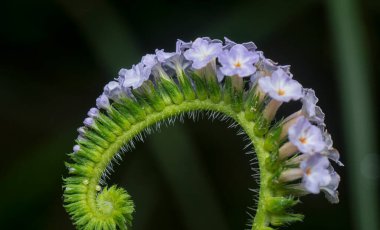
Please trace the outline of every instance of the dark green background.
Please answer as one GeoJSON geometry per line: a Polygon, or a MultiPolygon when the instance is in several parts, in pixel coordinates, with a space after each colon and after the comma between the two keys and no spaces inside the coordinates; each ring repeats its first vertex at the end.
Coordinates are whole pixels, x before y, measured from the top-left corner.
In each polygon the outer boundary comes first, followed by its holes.
{"type": "MultiPolygon", "coordinates": [[[[127,68],[140,61],[141,56],[158,48],[174,51],[176,39],[193,40],[200,35],[221,39],[225,36],[238,42],[253,41],[270,58],[282,64],[291,64],[293,74],[305,87],[314,88],[320,100],[319,104],[327,114],[326,123],[347,167],[337,169],[342,177],[340,189],[341,201],[340,205],[331,205],[321,195],[304,197],[296,210],[307,215],[305,221],[291,226],[290,229],[351,229],[376,230],[374,217],[378,217],[376,196],[379,183],[377,139],[375,117],[379,86],[380,2],[375,0],[354,1],[350,0],[318,0],[198,1],[55,0],[17,1],[2,1],[0,8],[0,117],[1,121],[0,202],[0,229],[74,229],[62,205],[62,178],[67,173],[63,164],[74,143],[76,131],[105,84],[117,75],[119,68],[127,68]],[[351,117],[360,118],[359,126],[369,123],[371,128],[364,136],[354,130],[351,117]],[[349,87],[342,83],[348,75],[366,83],[364,88],[349,87]],[[366,99],[366,103],[350,103],[349,95],[366,99]],[[372,148],[362,148],[363,141],[357,141],[360,137],[370,141],[372,148]],[[356,146],[360,151],[353,151],[352,146],[356,146]]],[[[255,193],[248,190],[258,188],[248,161],[254,156],[245,154],[243,137],[236,135],[237,129],[228,129],[226,123],[201,119],[196,123],[187,119],[184,124],[179,123],[147,138],[145,143],[139,143],[136,150],[126,155],[120,166],[116,166],[110,182],[126,188],[136,203],[134,229],[244,229],[249,217],[246,211],[255,212],[246,208],[254,206],[255,193]]],[[[281,114],[289,114],[300,106],[295,103],[281,109],[281,114]]]]}

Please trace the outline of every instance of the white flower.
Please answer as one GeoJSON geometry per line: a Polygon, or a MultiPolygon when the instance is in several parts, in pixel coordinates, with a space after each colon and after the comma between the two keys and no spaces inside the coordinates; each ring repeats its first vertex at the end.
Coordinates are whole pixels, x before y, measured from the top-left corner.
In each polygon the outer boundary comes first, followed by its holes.
{"type": "Polygon", "coordinates": [[[302,96],[302,88],[301,84],[294,80],[290,78],[290,77],[286,72],[281,69],[277,69],[279,70],[274,71],[271,77],[266,77],[260,78],[258,82],[260,87],[264,92],[269,94],[269,96],[275,100],[283,102],[288,102],[291,100],[299,100],[302,96]]]}
{"type": "Polygon", "coordinates": [[[88,112],[87,114],[88,116],[93,118],[98,116],[99,114],[99,110],[96,108],[91,108],[88,112]]]}
{"type": "Polygon", "coordinates": [[[330,164],[329,160],[325,157],[319,154],[314,154],[301,163],[300,167],[303,171],[303,177],[302,182],[304,187],[308,192],[316,194],[320,192],[321,187],[328,186],[332,179],[330,174],[328,168],[330,164]]]}
{"type": "Polygon", "coordinates": [[[188,49],[192,46],[192,42],[185,42],[179,39],[178,39],[176,43],[176,53],[180,54],[180,53],[184,52],[184,50],[188,49]]]}
{"type": "Polygon", "coordinates": [[[302,111],[303,115],[307,117],[310,121],[314,122],[318,125],[324,126],[324,122],[325,114],[324,114],[319,106],[316,106],[318,99],[315,94],[314,90],[310,89],[303,89],[303,96],[301,99],[301,101],[303,105],[302,107],[302,111]]]}
{"type": "Polygon", "coordinates": [[[162,63],[164,62],[175,55],[177,55],[177,53],[175,52],[165,52],[163,51],[165,50],[161,49],[162,50],[156,49],[156,56],[158,61],[162,63]]]}
{"type": "Polygon", "coordinates": [[[242,77],[246,77],[252,75],[256,71],[256,67],[253,65],[259,60],[259,56],[256,52],[250,51],[243,45],[239,44],[235,44],[230,50],[225,50],[219,54],[218,59],[222,66],[220,69],[223,74],[227,76],[232,76],[236,75],[242,77]]]}
{"type": "Polygon", "coordinates": [[[300,152],[307,154],[313,154],[322,151],[326,146],[320,129],[312,124],[304,117],[300,117],[295,124],[290,127],[288,131],[289,140],[298,148],[300,152]]]}
{"type": "Polygon", "coordinates": [[[79,135],[84,136],[85,134],[85,128],[83,127],[79,127],[77,130],[79,134],[79,135]]]}
{"type": "Polygon", "coordinates": [[[329,184],[325,186],[321,186],[320,189],[324,192],[326,199],[327,199],[332,203],[339,203],[339,198],[338,196],[339,194],[337,190],[338,187],[340,182],[340,176],[335,172],[331,166],[330,165],[329,170],[331,180],[329,184]]]}
{"type": "Polygon", "coordinates": [[[88,117],[88,118],[85,119],[83,123],[84,123],[85,126],[90,127],[94,124],[94,122],[93,118],[88,117]]]}
{"type": "Polygon", "coordinates": [[[221,43],[209,41],[208,39],[198,38],[192,43],[192,44],[190,49],[186,50],[184,53],[185,58],[188,60],[193,61],[192,67],[195,69],[200,69],[204,67],[210,62],[218,56],[222,51],[222,45],[221,43]]]}
{"type": "Polygon", "coordinates": [[[73,150],[74,153],[76,153],[80,150],[80,146],[78,145],[74,145],[73,150]]]}
{"type": "Polygon", "coordinates": [[[155,54],[145,54],[147,55],[143,56],[141,62],[144,66],[144,67],[148,68],[152,69],[151,68],[157,64],[157,59],[155,54]]]}
{"type": "Polygon", "coordinates": [[[333,147],[333,142],[331,136],[326,129],[323,133],[323,139],[325,143],[325,147],[321,152],[321,154],[326,156],[330,159],[337,163],[340,166],[344,166],[343,163],[340,162],[340,155],[338,150],[333,147]]]}
{"type": "Polygon", "coordinates": [[[122,90],[120,85],[119,82],[114,81],[110,81],[104,88],[104,93],[108,98],[113,100],[117,100],[121,97],[122,93],[122,90]]]}
{"type": "MultiPolygon", "coordinates": [[[[237,45],[237,43],[233,41],[226,37],[224,37],[225,42],[225,46],[223,48],[228,50],[232,48],[233,46],[237,45]]],[[[242,43],[242,45],[250,51],[256,51],[257,47],[253,42],[245,42],[247,43],[242,43]]]]}
{"type": "Polygon", "coordinates": [[[144,81],[149,79],[150,73],[150,68],[148,68],[144,67],[144,64],[140,63],[136,65],[133,65],[131,69],[121,69],[119,72],[119,81],[120,85],[124,88],[128,88],[131,87],[135,89],[141,86],[141,85],[144,81]]]}
{"type": "Polygon", "coordinates": [[[110,105],[108,97],[105,95],[103,94],[99,96],[96,100],[96,104],[99,109],[108,109],[110,105]]]}

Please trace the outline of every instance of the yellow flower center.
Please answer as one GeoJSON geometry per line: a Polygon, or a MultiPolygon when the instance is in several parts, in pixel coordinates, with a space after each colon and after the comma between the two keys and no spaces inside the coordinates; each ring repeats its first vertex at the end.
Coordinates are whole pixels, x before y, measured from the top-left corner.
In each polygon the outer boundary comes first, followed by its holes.
{"type": "Polygon", "coordinates": [[[304,137],[300,137],[299,140],[302,144],[306,144],[307,143],[307,139],[304,137]]]}
{"type": "Polygon", "coordinates": [[[240,68],[241,67],[241,63],[239,61],[234,64],[234,65],[236,68],[240,68]]]}
{"type": "Polygon", "coordinates": [[[285,90],[281,89],[278,89],[277,92],[279,96],[281,96],[285,95],[285,90]]]}

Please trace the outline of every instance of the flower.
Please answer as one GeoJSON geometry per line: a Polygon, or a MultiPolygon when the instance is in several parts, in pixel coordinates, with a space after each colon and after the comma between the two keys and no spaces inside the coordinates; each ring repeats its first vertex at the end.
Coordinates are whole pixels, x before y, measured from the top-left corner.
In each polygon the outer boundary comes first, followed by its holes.
{"type": "Polygon", "coordinates": [[[190,49],[186,50],[184,53],[185,59],[193,61],[192,67],[195,69],[200,69],[204,67],[211,61],[219,55],[222,51],[222,45],[220,42],[216,42],[210,41],[206,39],[201,38],[197,38],[192,44],[190,49]]]}
{"type": "Polygon", "coordinates": [[[133,65],[131,69],[121,69],[119,72],[119,79],[118,79],[120,84],[123,88],[127,88],[131,87],[134,89],[138,88],[144,81],[149,79],[150,74],[151,70],[150,68],[145,68],[143,63],[140,63],[136,65],[133,65]]]}
{"type": "Polygon", "coordinates": [[[326,157],[319,154],[314,154],[316,155],[311,156],[301,163],[300,166],[303,171],[303,176],[302,183],[304,187],[308,192],[316,194],[320,192],[321,187],[328,186],[332,180],[328,167],[330,166],[330,162],[326,157]]]}
{"type": "MultiPolygon", "coordinates": [[[[233,41],[226,37],[224,37],[225,41],[225,46],[222,48],[227,49],[229,50],[230,49],[237,44],[237,43],[233,41]]],[[[247,43],[242,43],[242,45],[250,51],[256,51],[257,47],[253,42],[245,42],[247,43]]]]}
{"type": "Polygon", "coordinates": [[[257,71],[251,76],[250,81],[253,82],[257,82],[257,80],[263,77],[267,76],[271,76],[273,72],[277,70],[279,68],[276,63],[269,59],[266,59],[261,51],[258,51],[259,59],[259,60],[256,65],[257,69],[257,71]]]}
{"type": "Polygon", "coordinates": [[[83,123],[85,126],[90,127],[94,124],[94,122],[93,118],[88,117],[88,118],[85,119],[83,123]]]}
{"type": "Polygon", "coordinates": [[[99,114],[99,110],[96,108],[91,108],[88,112],[87,114],[88,116],[93,118],[98,116],[99,114]]]}
{"type": "Polygon", "coordinates": [[[176,43],[176,53],[180,54],[180,53],[184,52],[184,50],[188,49],[192,46],[192,42],[185,42],[179,39],[178,39],[176,43]]]}
{"type": "Polygon", "coordinates": [[[155,54],[145,54],[147,55],[143,56],[141,62],[144,66],[144,67],[148,68],[152,69],[151,68],[157,64],[157,59],[155,54]]]}
{"type": "Polygon", "coordinates": [[[288,133],[289,138],[290,142],[294,144],[298,148],[300,152],[307,154],[313,154],[322,151],[326,146],[320,129],[312,124],[304,117],[298,118],[296,123],[289,128],[288,133]]]}
{"type": "Polygon", "coordinates": [[[122,94],[122,90],[120,85],[119,82],[114,81],[110,81],[104,88],[104,93],[109,99],[116,100],[120,98],[122,94]]]}
{"type": "Polygon", "coordinates": [[[104,94],[100,95],[96,100],[96,104],[99,109],[108,109],[110,105],[108,97],[104,94]]]}
{"type": "Polygon", "coordinates": [[[331,166],[329,168],[328,167],[331,179],[331,180],[329,184],[325,186],[321,186],[320,189],[324,192],[326,199],[327,199],[332,203],[339,203],[339,198],[338,196],[339,194],[337,190],[338,187],[340,182],[340,178],[339,174],[336,173],[331,166]]]}
{"type": "Polygon", "coordinates": [[[80,146],[78,145],[74,145],[73,150],[74,153],[76,153],[80,150],[80,146]]]}
{"type": "Polygon", "coordinates": [[[162,50],[156,49],[156,56],[158,61],[162,63],[164,62],[175,55],[177,55],[177,53],[175,52],[165,52],[163,51],[165,50],[161,49],[162,50]]]}
{"type": "Polygon", "coordinates": [[[260,78],[258,82],[260,87],[264,92],[269,94],[269,96],[275,100],[284,102],[288,102],[291,100],[299,100],[302,96],[302,86],[296,81],[290,78],[288,74],[284,71],[281,68],[273,72],[272,77],[266,77],[260,78]]]}
{"type": "Polygon", "coordinates": [[[301,101],[303,105],[302,107],[302,111],[303,115],[307,117],[310,121],[314,122],[318,125],[320,125],[324,126],[324,121],[325,115],[322,111],[320,107],[316,105],[319,99],[315,96],[315,91],[311,89],[303,89],[303,96],[301,99],[301,101]]]}
{"type": "Polygon", "coordinates": [[[178,74],[180,71],[184,71],[186,69],[191,65],[191,61],[186,60],[184,56],[182,55],[176,55],[170,58],[166,61],[165,66],[169,67],[169,69],[172,69],[177,71],[178,74]]]}
{"type": "Polygon", "coordinates": [[[334,148],[333,147],[333,142],[330,134],[329,134],[326,129],[323,133],[323,139],[325,143],[326,146],[325,147],[321,152],[321,154],[326,156],[330,159],[337,163],[340,166],[344,166],[343,163],[340,162],[340,155],[338,150],[334,148]]]}
{"type": "Polygon", "coordinates": [[[246,77],[252,75],[256,71],[256,67],[254,65],[259,59],[259,55],[255,52],[250,51],[244,46],[240,44],[236,44],[229,50],[225,50],[219,54],[218,59],[222,66],[220,69],[223,74],[229,76],[236,75],[242,77],[246,77]]]}
{"type": "Polygon", "coordinates": [[[85,128],[83,127],[79,127],[77,130],[79,134],[80,135],[84,136],[85,134],[85,128]]]}

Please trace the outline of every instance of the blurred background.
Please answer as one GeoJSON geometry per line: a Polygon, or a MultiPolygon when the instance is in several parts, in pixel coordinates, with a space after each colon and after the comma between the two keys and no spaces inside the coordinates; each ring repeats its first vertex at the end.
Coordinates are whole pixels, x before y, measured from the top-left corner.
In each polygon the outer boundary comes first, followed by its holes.
{"type": "MultiPolygon", "coordinates": [[[[341,203],[333,206],[321,195],[304,197],[296,211],[306,214],[305,222],[292,225],[289,229],[319,229],[378,230],[379,153],[377,116],[380,64],[380,0],[268,0],[244,1],[210,0],[186,1],[58,0],[2,1],[0,8],[0,94],[2,103],[0,117],[1,124],[0,193],[0,229],[75,229],[62,205],[62,177],[67,175],[63,162],[67,160],[77,135],[76,131],[105,84],[116,76],[120,67],[128,68],[139,61],[144,54],[151,53],[158,47],[173,52],[177,38],[188,41],[202,35],[221,39],[225,36],[238,42],[253,41],[270,58],[282,64],[290,64],[294,75],[304,86],[315,89],[320,100],[319,104],[325,112],[327,126],[334,139],[334,146],[340,150],[345,167],[337,169],[343,179],[339,188],[341,203]]],[[[248,190],[258,188],[248,162],[254,156],[245,154],[243,138],[222,122],[201,119],[195,123],[190,120],[163,129],[147,138],[145,143],[139,143],[136,150],[124,156],[124,161],[116,168],[109,183],[125,187],[134,199],[136,210],[133,229],[245,229],[250,214],[254,216],[255,193],[248,190]]],[[[281,109],[283,114],[288,114],[298,109],[299,103],[281,109]]]]}

